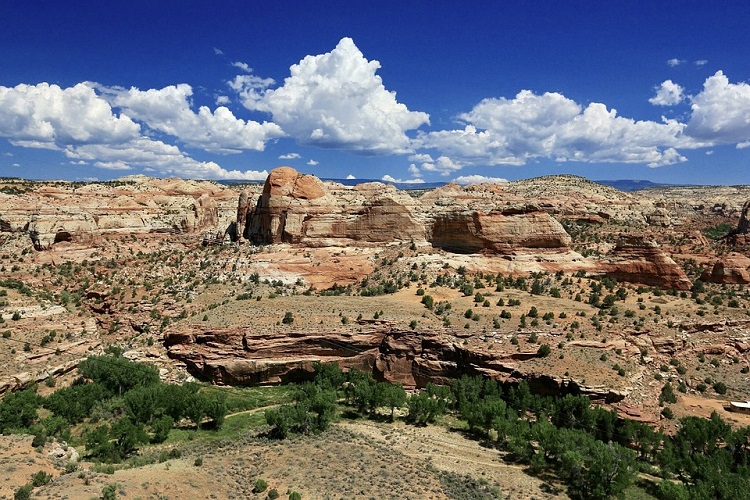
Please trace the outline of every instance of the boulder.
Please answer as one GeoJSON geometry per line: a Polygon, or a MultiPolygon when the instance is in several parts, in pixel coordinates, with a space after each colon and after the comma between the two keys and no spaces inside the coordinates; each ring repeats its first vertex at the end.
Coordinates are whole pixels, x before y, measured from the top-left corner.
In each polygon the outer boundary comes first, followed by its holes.
{"type": "Polygon", "coordinates": [[[627,234],[619,238],[613,251],[606,257],[599,267],[601,272],[618,280],[662,288],[687,291],[692,287],[692,283],[684,271],[674,260],[661,250],[655,241],[649,239],[642,235],[633,235],[627,234]]]}
{"type": "Polygon", "coordinates": [[[750,258],[744,256],[739,254],[735,254],[728,256],[724,256],[719,260],[715,262],[710,272],[704,271],[701,275],[702,281],[720,284],[746,284],[750,283],[750,258]]]}

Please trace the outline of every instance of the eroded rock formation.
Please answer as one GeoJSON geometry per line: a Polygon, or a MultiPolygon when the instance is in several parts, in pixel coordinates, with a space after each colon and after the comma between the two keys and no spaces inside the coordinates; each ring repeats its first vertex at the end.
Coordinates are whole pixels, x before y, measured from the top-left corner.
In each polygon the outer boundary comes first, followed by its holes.
{"type": "Polygon", "coordinates": [[[709,282],[721,284],[746,284],[750,283],[750,258],[740,254],[735,254],[724,256],[719,260],[715,262],[710,272],[704,271],[699,279],[705,282],[709,282]]]}
{"type": "Polygon", "coordinates": [[[681,267],[670,257],[660,249],[656,242],[641,235],[623,235],[619,239],[613,251],[608,258],[599,265],[600,271],[621,281],[633,282],[661,288],[680,290],[690,290],[692,283],[681,267]]]}
{"type": "Polygon", "coordinates": [[[537,357],[536,352],[497,353],[463,343],[461,339],[447,332],[421,332],[396,328],[386,323],[375,325],[365,323],[366,329],[361,332],[293,332],[259,333],[240,328],[165,333],[164,340],[169,356],[183,362],[193,374],[216,384],[241,385],[277,384],[309,378],[316,363],[337,363],[344,369],[354,368],[372,373],[379,379],[403,384],[407,388],[423,387],[429,382],[444,384],[464,374],[476,375],[481,374],[508,383],[526,380],[535,392],[541,394],[585,394],[592,398],[612,403],[624,399],[628,392],[601,387],[589,387],[567,378],[560,378],[524,369],[522,361],[537,357]]]}
{"type": "Polygon", "coordinates": [[[478,212],[448,212],[435,216],[431,224],[429,241],[435,247],[458,253],[478,253],[482,251],[490,251],[500,253],[506,253],[519,248],[566,248],[571,242],[570,237],[559,223],[546,213],[533,206],[524,207],[486,213],[478,212]]]}
{"type": "Polygon", "coordinates": [[[475,253],[483,251],[502,253],[521,248],[566,248],[570,243],[570,238],[561,225],[546,212],[535,206],[519,203],[500,209],[496,207],[496,192],[470,192],[452,183],[419,199],[380,183],[367,183],[350,188],[323,183],[314,176],[301,174],[287,166],[271,171],[255,208],[251,211],[245,193],[239,199],[237,226],[256,243],[294,243],[309,246],[339,246],[412,241],[420,243],[429,242],[435,247],[458,253],[475,253]]]}
{"type": "Polygon", "coordinates": [[[172,179],[155,179],[139,176],[135,176],[112,183],[76,185],[67,183],[48,183],[29,191],[11,195],[0,193],[0,231],[28,233],[35,248],[42,250],[61,242],[91,243],[104,234],[142,234],[151,232],[172,233],[198,233],[215,230],[235,214],[227,217],[226,209],[228,203],[232,210],[236,210],[236,194],[213,183],[172,179]]]}

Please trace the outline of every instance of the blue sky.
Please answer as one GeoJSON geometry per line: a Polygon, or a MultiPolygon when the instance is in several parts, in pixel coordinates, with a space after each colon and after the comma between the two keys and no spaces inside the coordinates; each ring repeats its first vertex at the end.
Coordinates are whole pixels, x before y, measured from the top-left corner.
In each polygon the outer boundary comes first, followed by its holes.
{"type": "Polygon", "coordinates": [[[184,0],[152,2],[1,2],[0,18],[0,175],[40,179],[105,180],[133,174],[223,179],[263,179],[269,170],[284,164],[326,178],[348,177],[419,182],[519,179],[548,174],[573,173],[595,179],[647,179],[659,182],[714,184],[750,184],[750,37],[750,4],[743,2],[664,1],[658,2],[545,1],[443,2],[251,2],[241,1],[201,2],[184,0]]]}

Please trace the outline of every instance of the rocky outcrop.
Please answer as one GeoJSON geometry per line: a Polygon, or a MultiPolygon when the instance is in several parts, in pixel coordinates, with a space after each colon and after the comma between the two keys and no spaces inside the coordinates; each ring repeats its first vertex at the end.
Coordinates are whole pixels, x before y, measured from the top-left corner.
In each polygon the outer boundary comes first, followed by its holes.
{"type": "Polygon", "coordinates": [[[679,265],[659,248],[656,242],[641,235],[623,235],[619,239],[614,249],[598,267],[605,274],[618,280],[669,289],[682,290],[689,290],[693,284],[679,265]]]}
{"type": "Polygon", "coordinates": [[[748,213],[750,210],[750,201],[746,201],[743,205],[741,211],[737,227],[724,236],[722,239],[729,239],[730,241],[735,239],[739,236],[748,234],[750,231],[750,218],[748,217],[748,213]]]}
{"type": "Polygon", "coordinates": [[[251,212],[246,208],[248,199],[240,197],[238,211],[237,225],[256,243],[296,243],[311,247],[377,244],[408,241],[431,243],[434,247],[457,253],[495,252],[506,253],[516,249],[565,248],[570,244],[570,238],[561,225],[546,212],[533,205],[517,204],[497,210],[495,192],[474,193],[455,185],[449,185],[419,199],[380,183],[366,183],[352,188],[324,183],[315,177],[301,174],[287,166],[271,171],[255,209],[251,212]]]}
{"type": "Polygon", "coordinates": [[[370,372],[378,355],[378,349],[384,334],[378,329],[359,333],[341,332],[326,332],[314,333],[298,332],[258,333],[236,328],[211,331],[173,332],[165,334],[164,340],[169,356],[183,362],[194,375],[217,384],[242,385],[275,384],[296,381],[309,376],[316,362],[336,362],[344,368],[355,368],[370,372]]]}
{"type": "Polygon", "coordinates": [[[248,191],[242,191],[239,196],[237,211],[237,218],[233,228],[234,234],[232,238],[233,241],[240,241],[249,238],[246,230],[247,228],[249,217],[252,217],[253,199],[248,191]]]}
{"type": "Polygon", "coordinates": [[[368,329],[361,332],[295,332],[259,333],[240,328],[217,330],[166,333],[164,339],[169,356],[184,362],[192,374],[216,384],[243,385],[276,384],[309,378],[316,363],[338,363],[343,369],[354,368],[371,372],[380,380],[402,383],[406,388],[423,387],[430,382],[444,384],[465,374],[486,376],[509,384],[525,379],[534,391],[540,394],[585,394],[594,399],[610,402],[621,401],[627,393],[603,387],[589,387],[572,380],[524,370],[521,362],[536,357],[536,352],[497,353],[466,345],[459,338],[446,332],[419,332],[399,329],[387,324],[373,325],[367,324],[368,329]]]}
{"type": "Polygon", "coordinates": [[[174,179],[157,179],[136,176],[109,183],[93,183],[81,185],[61,182],[40,183],[32,189],[9,195],[0,192],[0,230],[10,232],[27,232],[37,250],[47,249],[60,242],[91,243],[103,235],[116,234],[173,233],[201,233],[221,228],[224,221],[235,218],[236,193],[211,182],[174,179]],[[228,217],[225,211],[229,198],[232,212],[228,217]]]}
{"type": "Polygon", "coordinates": [[[710,272],[706,270],[702,273],[700,278],[702,281],[720,284],[750,284],[750,258],[740,254],[733,254],[735,255],[724,256],[714,264],[710,272]]]}
{"type": "Polygon", "coordinates": [[[339,185],[327,186],[314,176],[301,174],[287,166],[271,171],[253,211],[242,207],[246,200],[241,199],[238,211],[246,214],[245,220],[238,216],[237,226],[254,242],[259,244],[282,243],[296,243],[312,247],[323,246],[341,246],[417,240],[424,240],[424,227],[413,217],[412,198],[394,188],[378,183],[371,183],[349,188],[339,185]]]}
{"type": "Polygon", "coordinates": [[[471,212],[444,213],[435,217],[431,227],[430,242],[434,247],[457,253],[477,253],[483,251],[506,253],[518,248],[566,248],[572,240],[561,225],[549,215],[533,206],[525,206],[519,209],[509,209],[489,213],[471,212]]]}

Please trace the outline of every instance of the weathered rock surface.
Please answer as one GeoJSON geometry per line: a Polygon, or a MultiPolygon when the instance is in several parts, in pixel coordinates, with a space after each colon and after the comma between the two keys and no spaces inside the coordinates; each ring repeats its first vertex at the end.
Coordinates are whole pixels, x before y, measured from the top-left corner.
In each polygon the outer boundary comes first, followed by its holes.
{"type": "Polygon", "coordinates": [[[233,219],[236,208],[236,193],[211,182],[188,181],[176,179],[154,179],[135,175],[113,183],[87,184],[81,186],[69,183],[45,183],[37,188],[18,194],[0,193],[0,230],[10,232],[27,232],[37,249],[48,248],[56,243],[68,241],[90,243],[105,234],[141,234],[151,232],[180,233],[197,233],[216,230],[226,221],[233,219]],[[229,215],[226,208],[231,208],[229,215]]]}
{"type": "MultiPolygon", "coordinates": [[[[573,273],[580,271],[612,276],[620,280],[682,290],[691,288],[686,275],[669,255],[648,238],[632,234],[648,234],[648,221],[661,227],[687,224],[681,219],[704,206],[679,203],[666,196],[652,197],[624,193],[574,176],[559,176],[500,184],[482,184],[463,187],[453,183],[424,193],[410,193],[376,181],[347,187],[284,167],[272,170],[263,186],[244,185],[243,191],[214,183],[132,176],[112,183],[73,184],[69,183],[44,183],[19,194],[17,188],[0,192],[0,230],[27,232],[38,250],[66,241],[95,245],[98,238],[111,234],[175,233],[202,234],[208,243],[222,243],[226,234],[234,241],[248,240],[258,244],[290,244],[306,248],[342,247],[377,247],[405,242],[454,254],[485,254],[509,259],[499,271],[515,274],[543,271],[573,273]],[[597,222],[606,233],[608,226],[626,224],[637,232],[625,236],[613,247],[611,241],[595,249],[594,257],[583,257],[559,220],[597,222]]],[[[708,279],[722,283],[747,283],[750,279],[745,263],[723,259],[708,279]]],[[[710,243],[698,232],[678,235],[685,245],[700,248],[710,243]]]]}
{"type": "Polygon", "coordinates": [[[750,283],[750,258],[740,254],[732,254],[734,255],[724,256],[714,264],[710,272],[704,271],[701,276],[701,281],[722,284],[746,284],[750,283]]]}
{"type": "Polygon", "coordinates": [[[618,241],[613,251],[599,267],[606,274],[618,280],[677,290],[690,290],[692,283],[681,267],[670,257],[659,248],[655,241],[647,239],[641,235],[623,235],[618,241]]]}
{"type": "Polygon", "coordinates": [[[349,188],[336,184],[325,184],[314,176],[301,174],[287,166],[271,171],[254,209],[239,207],[238,212],[244,212],[244,220],[237,219],[238,228],[255,243],[296,243],[312,247],[329,246],[343,246],[416,240],[425,241],[424,226],[414,218],[414,199],[405,193],[379,183],[368,183],[349,188]]]}
{"type": "Polygon", "coordinates": [[[538,356],[535,352],[496,353],[465,345],[458,337],[445,332],[422,332],[398,329],[384,323],[379,325],[367,325],[368,329],[362,332],[283,332],[263,334],[237,328],[229,329],[165,333],[164,340],[169,356],[183,362],[193,374],[216,384],[243,385],[276,384],[309,378],[315,363],[338,363],[343,369],[354,368],[370,372],[382,380],[401,383],[408,388],[423,387],[429,382],[444,384],[464,374],[476,375],[481,374],[508,383],[526,380],[534,391],[540,394],[585,394],[593,399],[614,402],[624,399],[628,393],[604,387],[589,387],[572,380],[524,370],[521,362],[538,356]]]}
{"type": "Polygon", "coordinates": [[[367,183],[351,188],[329,183],[325,184],[315,177],[301,174],[287,166],[271,171],[255,208],[251,212],[247,203],[248,195],[242,194],[239,204],[237,226],[256,243],[296,243],[308,246],[339,246],[412,241],[420,243],[429,242],[435,247],[458,253],[505,252],[521,248],[566,248],[570,243],[570,237],[556,220],[535,205],[522,204],[496,209],[496,191],[467,191],[454,184],[436,190],[419,199],[380,183],[367,183]]]}
{"type": "Polygon", "coordinates": [[[546,213],[533,206],[527,206],[520,208],[488,213],[472,212],[445,213],[435,217],[432,223],[429,240],[434,247],[457,253],[478,253],[484,251],[503,253],[522,248],[566,248],[571,242],[570,237],[559,223],[546,213]]]}

